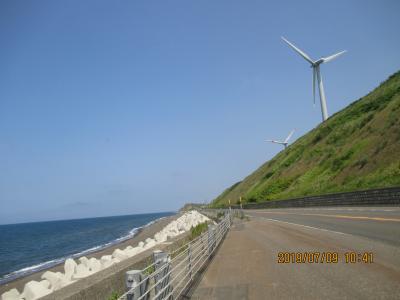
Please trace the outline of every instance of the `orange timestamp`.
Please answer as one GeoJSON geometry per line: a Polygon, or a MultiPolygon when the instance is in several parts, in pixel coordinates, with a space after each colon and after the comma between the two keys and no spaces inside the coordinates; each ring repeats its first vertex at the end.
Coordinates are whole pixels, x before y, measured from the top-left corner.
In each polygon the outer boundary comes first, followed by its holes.
{"type": "Polygon", "coordinates": [[[324,252],[313,251],[309,252],[278,252],[277,259],[277,263],[285,264],[292,263],[320,263],[335,264],[339,263],[341,257],[345,263],[353,264],[356,263],[373,263],[373,252],[365,252],[361,253],[353,252],[346,252],[343,257],[337,252],[324,252]]]}
{"type": "Polygon", "coordinates": [[[278,252],[278,258],[277,262],[280,263],[338,263],[339,259],[339,255],[338,252],[278,252]]]}

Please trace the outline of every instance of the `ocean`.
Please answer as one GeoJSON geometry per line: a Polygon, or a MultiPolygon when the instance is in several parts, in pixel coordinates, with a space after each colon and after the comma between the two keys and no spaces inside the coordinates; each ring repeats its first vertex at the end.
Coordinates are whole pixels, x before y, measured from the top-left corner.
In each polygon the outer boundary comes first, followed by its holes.
{"type": "Polygon", "coordinates": [[[0,225],[0,285],[12,280],[55,265],[63,261],[69,257],[79,257],[126,240],[134,236],[142,228],[151,224],[156,220],[174,214],[173,212],[118,216],[54,221],[0,225]]]}

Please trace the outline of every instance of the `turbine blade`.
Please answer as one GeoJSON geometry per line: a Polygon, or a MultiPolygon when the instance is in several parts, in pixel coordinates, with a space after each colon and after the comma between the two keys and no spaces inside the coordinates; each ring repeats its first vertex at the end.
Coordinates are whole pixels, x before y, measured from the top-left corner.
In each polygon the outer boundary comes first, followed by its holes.
{"type": "Polygon", "coordinates": [[[313,64],[314,63],[310,57],[305,53],[294,45],[287,40],[283,37],[281,37],[287,44],[299,54],[306,60],[311,64],[313,64]]]}
{"type": "Polygon", "coordinates": [[[322,58],[324,63],[327,62],[331,61],[335,59],[346,52],[348,51],[345,50],[343,51],[342,51],[333,55],[329,56],[325,58],[322,58]]]}
{"type": "Polygon", "coordinates": [[[282,142],[274,140],[265,140],[268,142],[277,143],[278,144],[282,144],[282,142]]]}
{"type": "Polygon", "coordinates": [[[313,69],[312,73],[313,72],[312,84],[313,88],[312,86],[313,92],[313,102],[314,108],[316,103],[315,100],[315,87],[316,77],[316,73],[315,75],[316,71],[314,67],[313,69]]]}
{"type": "Polygon", "coordinates": [[[283,143],[285,144],[286,142],[286,145],[293,134],[295,130],[292,130],[287,137],[283,143]]]}

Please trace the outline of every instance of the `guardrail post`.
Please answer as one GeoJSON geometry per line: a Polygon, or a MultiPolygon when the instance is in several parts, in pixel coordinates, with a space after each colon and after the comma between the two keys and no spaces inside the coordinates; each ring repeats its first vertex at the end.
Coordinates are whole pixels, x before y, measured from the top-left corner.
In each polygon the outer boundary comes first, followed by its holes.
{"type": "Polygon", "coordinates": [[[143,274],[142,274],[141,270],[131,270],[126,272],[126,288],[128,292],[127,295],[127,300],[135,300],[137,299],[144,294],[147,290],[147,286],[148,282],[145,282],[139,285],[139,284],[144,278],[143,274]]]}
{"type": "Polygon", "coordinates": [[[222,230],[221,235],[221,240],[224,237],[227,231],[230,226],[230,218],[228,214],[225,217],[222,230]]]}
{"type": "Polygon", "coordinates": [[[209,225],[208,226],[208,253],[210,256],[212,252],[215,245],[215,232],[216,226],[211,224],[209,225]]]}
{"type": "Polygon", "coordinates": [[[192,257],[191,244],[189,241],[188,248],[188,269],[190,281],[192,281],[192,257]]]}
{"type": "MultiPolygon", "coordinates": [[[[153,253],[153,258],[155,265],[155,271],[156,273],[159,269],[163,268],[162,270],[157,273],[154,277],[155,283],[155,294],[156,296],[159,292],[159,291],[166,287],[169,283],[170,277],[170,275],[166,276],[170,270],[170,260],[168,254],[160,250],[155,250],[153,253]]],[[[158,299],[164,299],[165,296],[171,291],[171,287],[170,286],[164,290],[157,298],[158,299]]]]}
{"type": "Polygon", "coordinates": [[[201,238],[201,253],[203,253],[207,250],[205,250],[206,246],[205,245],[205,241],[207,237],[205,232],[201,235],[200,240],[201,238]]]}

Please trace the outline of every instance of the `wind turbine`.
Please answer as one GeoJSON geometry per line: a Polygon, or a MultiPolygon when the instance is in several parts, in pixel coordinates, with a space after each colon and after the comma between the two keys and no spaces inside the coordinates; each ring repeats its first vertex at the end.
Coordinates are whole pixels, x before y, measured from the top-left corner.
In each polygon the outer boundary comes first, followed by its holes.
{"type": "Polygon", "coordinates": [[[289,140],[293,134],[295,130],[292,130],[284,141],[271,140],[267,140],[265,141],[279,144],[283,145],[285,149],[286,149],[289,140]]]}
{"type": "Polygon", "coordinates": [[[339,56],[346,52],[346,50],[337,53],[327,57],[323,57],[319,59],[314,61],[305,53],[290,42],[283,37],[281,38],[302,57],[311,64],[311,66],[313,69],[313,80],[312,78],[313,86],[313,94],[314,106],[315,104],[315,85],[316,79],[318,82],[321,108],[323,121],[328,120],[328,114],[325,94],[324,92],[323,83],[320,70],[320,65],[333,60],[339,56]]]}

